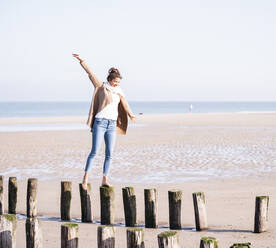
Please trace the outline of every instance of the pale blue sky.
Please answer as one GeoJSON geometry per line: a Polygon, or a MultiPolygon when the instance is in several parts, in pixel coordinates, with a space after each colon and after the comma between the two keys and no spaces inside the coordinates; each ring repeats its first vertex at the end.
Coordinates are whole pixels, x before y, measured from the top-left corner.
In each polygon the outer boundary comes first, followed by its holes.
{"type": "Polygon", "coordinates": [[[205,100],[212,101],[228,100],[241,101],[245,100],[260,101],[276,100],[276,5],[275,1],[237,0],[168,1],[124,0],[113,1],[101,0],[32,1],[7,0],[0,2],[1,57],[0,64],[0,101],[51,101],[91,101],[93,88],[85,72],[72,56],[72,52],[79,53],[87,62],[90,67],[101,80],[105,81],[108,69],[113,66],[119,69],[123,77],[121,85],[130,101],[148,100],[146,101],[190,101],[205,100]]]}

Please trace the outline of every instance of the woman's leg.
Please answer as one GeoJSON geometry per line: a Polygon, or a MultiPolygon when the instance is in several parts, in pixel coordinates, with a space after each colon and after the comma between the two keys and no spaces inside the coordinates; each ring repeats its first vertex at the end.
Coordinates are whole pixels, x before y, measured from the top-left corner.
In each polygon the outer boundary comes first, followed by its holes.
{"type": "Polygon", "coordinates": [[[106,128],[105,129],[103,121],[97,120],[96,119],[93,126],[92,135],[92,148],[90,153],[88,156],[86,163],[85,170],[84,169],[85,173],[83,179],[83,187],[86,188],[87,184],[88,177],[88,173],[92,164],[93,159],[97,154],[101,146],[106,128]]]}
{"type": "Polygon", "coordinates": [[[103,170],[103,179],[102,184],[109,185],[107,182],[107,175],[109,171],[110,165],[112,161],[112,156],[115,145],[116,137],[116,122],[112,121],[109,125],[106,132],[105,133],[104,137],[105,143],[105,158],[103,170]]]}
{"type": "Polygon", "coordinates": [[[93,130],[92,139],[92,148],[90,154],[88,156],[85,168],[85,172],[88,172],[90,169],[92,162],[93,159],[97,154],[100,149],[104,136],[105,129],[101,127],[98,127],[93,130]]]}

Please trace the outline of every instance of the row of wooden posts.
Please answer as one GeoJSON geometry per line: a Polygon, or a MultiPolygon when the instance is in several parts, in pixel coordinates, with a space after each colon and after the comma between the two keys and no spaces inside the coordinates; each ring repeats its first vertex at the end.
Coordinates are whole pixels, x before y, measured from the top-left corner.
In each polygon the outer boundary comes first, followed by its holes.
{"type": "MultiPolygon", "coordinates": [[[[114,201],[114,188],[112,187],[100,186],[101,223],[103,225],[113,225],[115,208],[114,201]]],[[[181,221],[181,208],[182,190],[168,190],[169,206],[169,228],[176,230],[182,228],[181,221]]],[[[156,189],[145,189],[144,192],[145,214],[145,228],[157,228],[157,193],[156,189]]],[[[266,231],[268,227],[268,208],[269,196],[256,196],[254,232],[258,233],[266,231]]],[[[136,197],[133,187],[122,188],[125,219],[125,225],[128,227],[134,227],[137,225],[136,216],[136,197]]],[[[208,229],[206,209],[206,202],[204,192],[197,192],[193,194],[193,198],[195,218],[195,225],[197,231],[208,229]]],[[[72,194],[72,182],[64,181],[61,184],[60,211],[62,221],[71,221],[71,217],[70,213],[72,194]]],[[[29,178],[27,188],[27,218],[33,218],[37,217],[37,178],[29,178]]],[[[87,190],[83,190],[82,185],[79,184],[80,197],[81,201],[81,218],[82,222],[92,222],[91,205],[91,201],[90,197],[91,193],[91,185],[88,184],[87,190]]],[[[16,177],[10,177],[8,187],[8,214],[16,214],[17,194],[17,181],[16,177]]],[[[4,213],[3,177],[0,175],[0,214],[4,213]]]]}
{"type": "MultiPolygon", "coordinates": [[[[16,215],[12,214],[4,214],[0,216],[1,229],[2,227],[0,238],[0,248],[12,248],[16,247],[16,240],[15,236],[16,230],[16,215]]],[[[25,223],[26,237],[26,248],[42,248],[43,244],[41,226],[41,221],[36,217],[31,218],[27,218],[25,223]]],[[[79,238],[78,236],[79,224],[67,223],[65,224],[61,224],[61,248],[78,248],[79,238]]],[[[97,227],[97,248],[115,248],[115,227],[110,225],[102,225],[97,227]]],[[[126,228],[127,248],[144,248],[146,247],[144,239],[144,229],[136,227],[126,228]]],[[[166,231],[157,235],[158,248],[180,248],[179,237],[177,231],[166,231]]],[[[199,248],[217,248],[219,247],[217,239],[213,237],[202,237],[200,241],[199,248]]],[[[235,243],[229,248],[251,248],[251,243],[235,243]]]]}
{"type": "MultiPolygon", "coordinates": [[[[110,225],[114,224],[114,214],[115,210],[114,199],[114,188],[112,187],[100,186],[101,223],[103,225],[110,225]]],[[[181,208],[182,190],[168,190],[169,206],[169,225],[170,229],[181,229],[181,208]]],[[[145,219],[145,228],[157,228],[157,193],[156,189],[144,189],[145,219]]],[[[136,197],[133,187],[126,187],[122,189],[125,220],[125,225],[128,227],[134,227],[137,225],[136,212],[136,197]]],[[[269,196],[256,196],[254,233],[258,233],[266,231],[268,227],[268,210],[269,196]]],[[[193,193],[193,199],[195,218],[195,225],[197,231],[208,229],[205,194],[202,192],[193,193]]],[[[72,182],[64,181],[61,184],[60,208],[61,220],[66,221],[71,221],[71,214],[70,214],[72,194],[72,182]]],[[[28,179],[27,192],[27,217],[37,217],[37,202],[36,198],[37,194],[37,179],[33,178],[28,179]]],[[[91,185],[88,184],[87,190],[83,190],[82,185],[79,184],[80,197],[81,201],[81,218],[82,222],[92,222],[91,205],[91,201],[90,197],[91,193],[91,185]]],[[[8,196],[8,213],[12,214],[16,214],[17,195],[17,182],[16,177],[9,177],[8,196]]],[[[3,200],[3,177],[0,175],[0,214],[4,213],[3,200]]]]}

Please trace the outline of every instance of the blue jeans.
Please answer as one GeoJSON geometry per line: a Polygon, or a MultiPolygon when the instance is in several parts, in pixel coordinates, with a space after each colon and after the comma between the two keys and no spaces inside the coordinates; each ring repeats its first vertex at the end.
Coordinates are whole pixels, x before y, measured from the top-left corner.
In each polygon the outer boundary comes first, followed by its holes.
{"type": "Polygon", "coordinates": [[[107,119],[103,118],[95,118],[95,120],[92,128],[92,149],[87,159],[85,170],[85,172],[88,172],[92,163],[93,158],[95,157],[99,150],[101,146],[103,140],[104,138],[105,144],[105,158],[103,170],[103,174],[107,176],[108,173],[112,158],[112,154],[114,149],[116,137],[116,120],[107,119]]]}

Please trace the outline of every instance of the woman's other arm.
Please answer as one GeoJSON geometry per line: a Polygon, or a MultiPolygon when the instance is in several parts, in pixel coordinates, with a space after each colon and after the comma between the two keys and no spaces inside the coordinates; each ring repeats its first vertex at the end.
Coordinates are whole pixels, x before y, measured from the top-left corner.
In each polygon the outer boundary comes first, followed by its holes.
{"type": "Polygon", "coordinates": [[[135,116],[132,112],[130,108],[126,99],[121,95],[120,94],[120,99],[122,104],[128,115],[132,121],[135,121],[135,116]]]}
{"type": "Polygon", "coordinates": [[[73,54],[73,57],[77,58],[80,62],[80,63],[83,68],[88,74],[89,78],[94,86],[96,89],[96,87],[100,87],[102,84],[102,83],[90,69],[86,64],[84,60],[80,58],[78,54],[73,54]]]}

